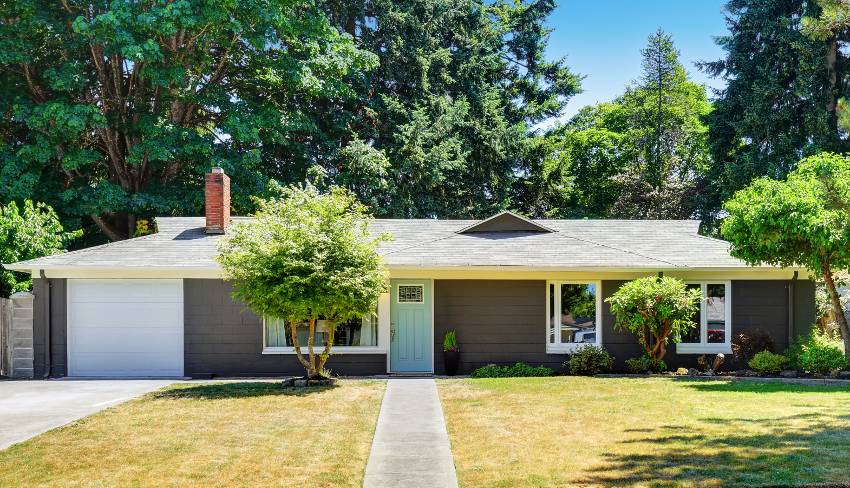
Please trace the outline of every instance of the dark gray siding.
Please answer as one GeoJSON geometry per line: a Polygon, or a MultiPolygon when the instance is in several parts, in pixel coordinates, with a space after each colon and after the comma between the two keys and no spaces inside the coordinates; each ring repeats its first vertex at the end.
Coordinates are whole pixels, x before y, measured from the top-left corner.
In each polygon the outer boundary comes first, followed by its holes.
{"type": "Polygon", "coordinates": [[[545,354],[545,281],[485,280],[435,280],[434,286],[435,356],[435,373],[443,374],[442,340],[446,331],[455,329],[461,351],[460,373],[468,373],[476,368],[490,363],[505,364],[521,361],[531,365],[546,365],[559,371],[566,356],[545,354]]]}
{"type": "MultiPolygon", "coordinates": [[[[560,372],[565,356],[545,354],[545,281],[479,280],[435,280],[435,373],[443,373],[442,340],[446,330],[456,330],[461,349],[461,373],[467,373],[480,366],[491,363],[504,364],[522,361],[532,365],[546,365],[560,372]]],[[[780,280],[746,281],[732,281],[732,312],[733,334],[752,327],[762,328],[772,335],[781,351],[788,345],[789,316],[795,330],[805,330],[814,320],[814,288],[810,281],[799,280],[795,286],[794,311],[789,315],[789,281],[780,280]]],[[[602,340],[605,347],[615,358],[617,370],[625,370],[625,360],[642,354],[643,350],[629,331],[614,331],[615,320],[607,303],[603,301],[602,320],[602,340]]],[[[675,345],[670,345],[665,360],[670,368],[694,366],[700,354],[676,354],[675,345]]],[[[602,281],[603,299],[612,295],[625,281],[602,281]]]]}
{"type": "MultiPolygon", "coordinates": [[[[184,283],[185,375],[257,376],[272,375],[294,375],[303,374],[304,370],[294,355],[262,355],[262,320],[243,305],[231,298],[231,286],[222,280],[206,279],[185,279],[184,283]]],[[[328,362],[327,366],[333,373],[343,375],[369,375],[386,373],[386,354],[353,355],[335,354],[328,362]]]]}
{"type": "MultiPolygon", "coordinates": [[[[477,280],[435,280],[435,373],[443,373],[442,340],[446,330],[456,330],[461,347],[461,372],[468,372],[487,363],[510,363],[521,361],[534,365],[544,364],[560,372],[565,356],[545,354],[545,281],[477,280]]],[[[184,280],[185,312],[185,373],[235,376],[300,374],[304,371],[292,355],[262,355],[262,325],[260,319],[231,298],[229,285],[220,280],[192,280],[184,280]]],[[[748,281],[737,280],[732,285],[733,333],[756,326],[771,332],[780,350],[788,344],[789,317],[794,335],[806,333],[815,320],[814,285],[811,281],[798,280],[789,294],[791,282],[782,280],[748,281]],[[789,295],[794,306],[789,310],[789,295]]],[[[52,376],[66,376],[67,296],[65,279],[50,279],[52,286],[50,310],[52,317],[52,376]]],[[[47,327],[47,280],[35,279],[34,335],[35,375],[41,378],[45,369],[45,338],[47,327]]],[[[616,357],[618,369],[624,369],[624,360],[639,355],[642,351],[630,333],[613,331],[614,320],[608,305],[603,303],[603,344],[616,357]]],[[[345,375],[382,374],[386,372],[386,355],[343,355],[333,356],[328,365],[334,373],[345,375]]],[[[673,346],[666,357],[669,367],[692,366],[699,355],[677,355],[673,346]]],[[[622,285],[623,281],[604,281],[602,285],[603,298],[607,298],[622,285]]]]}
{"type": "Polygon", "coordinates": [[[52,336],[50,351],[52,360],[50,375],[56,377],[67,376],[66,360],[67,356],[67,298],[66,287],[67,281],[63,279],[33,279],[33,292],[35,296],[33,315],[34,354],[34,374],[36,378],[42,377],[47,366],[46,359],[46,340],[48,325],[48,309],[52,320],[51,326],[52,336]],[[49,293],[51,298],[49,305],[46,299],[49,293]],[[48,291],[48,280],[52,288],[48,291]]]}
{"type": "MultiPolygon", "coordinates": [[[[815,319],[814,298],[814,284],[807,280],[797,280],[789,299],[790,280],[733,280],[732,285],[732,336],[747,329],[758,328],[765,330],[771,335],[776,343],[778,352],[782,352],[788,345],[789,327],[797,333],[806,333],[815,319]],[[793,310],[789,310],[789,305],[793,300],[794,306],[793,310]]],[[[625,368],[624,360],[640,355],[642,350],[629,332],[614,332],[614,318],[610,312],[610,308],[606,303],[603,307],[603,344],[615,356],[618,369],[625,368]]],[[[695,366],[699,354],[677,354],[675,345],[671,345],[664,360],[670,368],[695,366]]],[[[603,285],[603,294],[606,298],[615,292],[625,282],[619,281],[605,281],[603,285]]],[[[742,365],[734,365],[730,356],[727,367],[745,367],[742,365]]]]}
{"type": "Polygon", "coordinates": [[[794,282],[792,294],[794,302],[793,317],[794,324],[793,337],[808,334],[817,319],[816,301],[815,297],[816,289],[814,282],[809,280],[798,280],[794,282]]]}

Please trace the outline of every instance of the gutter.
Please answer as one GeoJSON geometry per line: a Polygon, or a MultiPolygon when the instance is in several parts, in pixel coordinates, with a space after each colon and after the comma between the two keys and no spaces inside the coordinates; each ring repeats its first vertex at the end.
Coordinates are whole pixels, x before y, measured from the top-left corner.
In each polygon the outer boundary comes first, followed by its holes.
{"type": "Polygon", "coordinates": [[[796,287],[799,272],[795,270],[793,276],[789,283],[788,288],[788,345],[790,346],[794,336],[794,321],[795,309],[796,287]]]}
{"type": "Polygon", "coordinates": [[[51,310],[52,288],[52,283],[46,276],[44,270],[39,270],[40,277],[46,281],[46,288],[45,311],[46,316],[45,349],[45,367],[42,378],[45,379],[51,376],[52,370],[52,354],[51,350],[52,332],[52,315],[51,310]]]}

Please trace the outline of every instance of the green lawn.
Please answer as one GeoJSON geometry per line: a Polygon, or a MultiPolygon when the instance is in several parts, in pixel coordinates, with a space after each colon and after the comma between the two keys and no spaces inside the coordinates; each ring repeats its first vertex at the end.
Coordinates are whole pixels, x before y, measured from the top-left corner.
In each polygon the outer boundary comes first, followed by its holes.
{"type": "Polygon", "coordinates": [[[720,381],[709,382],[670,378],[610,378],[558,377],[542,378],[440,380],[438,384],[459,477],[463,487],[657,486],[723,486],[802,485],[807,483],[850,482],[850,389],[845,388],[720,381]]]}
{"type": "Polygon", "coordinates": [[[283,390],[277,382],[248,382],[205,384],[180,384],[104,411],[0,452],[0,487],[37,486],[218,486],[361,487],[385,383],[381,381],[341,381],[337,387],[283,390]]]}

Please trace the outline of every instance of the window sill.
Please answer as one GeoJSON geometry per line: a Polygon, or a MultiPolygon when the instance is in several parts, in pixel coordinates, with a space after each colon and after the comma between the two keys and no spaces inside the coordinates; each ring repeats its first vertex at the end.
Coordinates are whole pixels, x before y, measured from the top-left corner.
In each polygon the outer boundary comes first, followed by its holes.
{"type": "Polygon", "coordinates": [[[572,354],[585,347],[590,346],[601,346],[601,344],[593,343],[574,343],[570,344],[561,344],[557,345],[547,344],[546,351],[547,354],[572,354]]]}
{"type": "Polygon", "coordinates": [[[686,344],[680,343],[676,345],[676,352],[679,354],[732,354],[731,344],[686,344]]]}
{"type": "MultiPolygon", "coordinates": [[[[386,349],[376,346],[336,346],[331,349],[332,355],[341,354],[387,354],[386,349]]],[[[296,355],[294,347],[264,347],[262,351],[262,355],[296,355]]],[[[325,348],[323,346],[319,347],[314,347],[314,353],[318,354],[323,352],[325,348]]],[[[302,354],[307,355],[307,347],[301,347],[302,354]]]]}

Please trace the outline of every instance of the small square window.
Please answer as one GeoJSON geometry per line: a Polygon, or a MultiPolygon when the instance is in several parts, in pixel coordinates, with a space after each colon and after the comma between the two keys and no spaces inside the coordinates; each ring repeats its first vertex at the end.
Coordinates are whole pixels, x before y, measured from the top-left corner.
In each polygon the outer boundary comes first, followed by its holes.
{"type": "Polygon", "coordinates": [[[398,303],[423,303],[423,285],[398,285],[398,303]]]}

